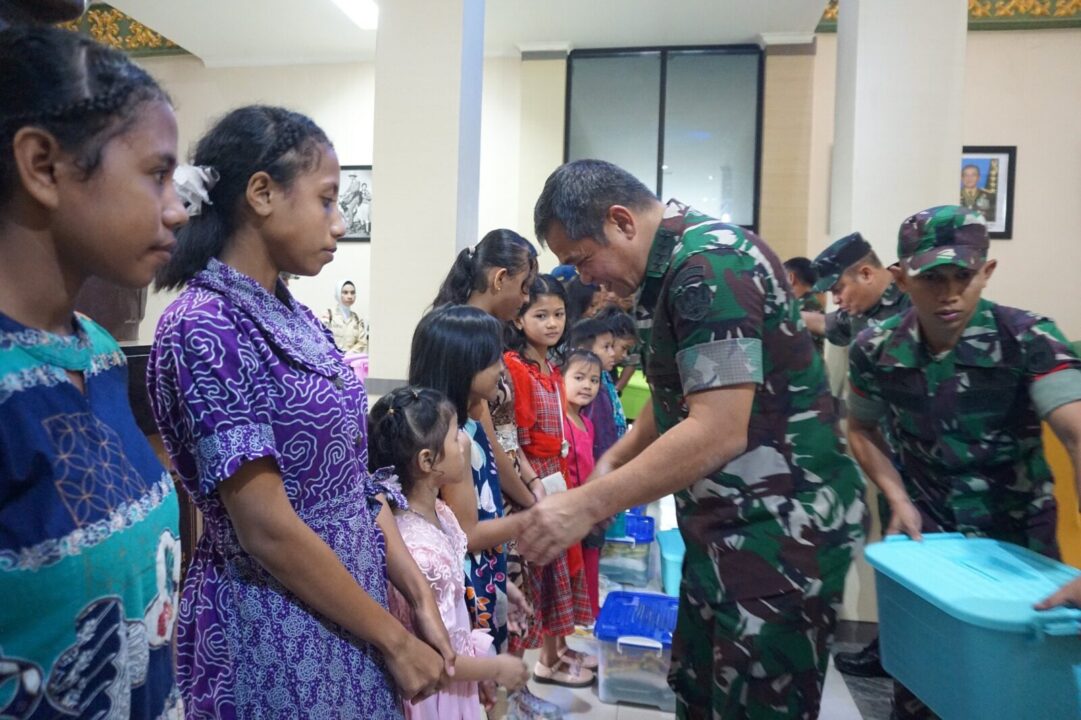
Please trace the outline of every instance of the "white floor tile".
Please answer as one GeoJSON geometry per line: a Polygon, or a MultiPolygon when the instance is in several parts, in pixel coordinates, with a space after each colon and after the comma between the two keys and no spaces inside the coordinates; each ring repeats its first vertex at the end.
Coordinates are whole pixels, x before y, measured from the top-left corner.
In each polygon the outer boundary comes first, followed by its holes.
{"type": "Polygon", "coordinates": [[[823,689],[823,696],[820,716],[820,720],[861,720],[862,716],[843,678],[834,665],[831,657],[823,689]]]}

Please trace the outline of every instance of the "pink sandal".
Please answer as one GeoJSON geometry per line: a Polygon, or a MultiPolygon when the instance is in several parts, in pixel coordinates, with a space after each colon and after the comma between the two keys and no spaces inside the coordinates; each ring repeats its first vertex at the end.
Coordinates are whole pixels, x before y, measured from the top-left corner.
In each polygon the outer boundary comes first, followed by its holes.
{"type": "Polygon", "coordinates": [[[593,672],[577,663],[560,658],[554,667],[550,667],[537,660],[534,669],[534,678],[538,683],[559,685],[571,688],[584,688],[593,684],[595,677],[593,672]]]}

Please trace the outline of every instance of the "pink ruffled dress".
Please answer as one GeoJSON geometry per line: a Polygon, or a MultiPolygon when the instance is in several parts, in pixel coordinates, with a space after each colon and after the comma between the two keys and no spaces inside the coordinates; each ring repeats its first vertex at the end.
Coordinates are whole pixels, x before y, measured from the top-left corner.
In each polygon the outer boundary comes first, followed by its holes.
{"type": "MultiPolygon", "coordinates": [[[[479,657],[491,654],[493,636],[485,630],[473,630],[465,601],[464,574],[463,564],[467,549],[467,539],[452,511],[444,502],[436,499],[436,512],[442,528],[437,528],[420,515],[408,510],[396,510],[395,516],[401,535],[412,556],[432,587],[440,612],[454,648],[459,656],[479,657]]],[[[484,720],[485,714],[480,706],[477,682],[454,682],[445,690],[415,705],[405,703],[405,720],[484,720]]],[[[390,610],[409,631],[413,630],[411,605],[391,584],[389,603],[390,610]]]]}

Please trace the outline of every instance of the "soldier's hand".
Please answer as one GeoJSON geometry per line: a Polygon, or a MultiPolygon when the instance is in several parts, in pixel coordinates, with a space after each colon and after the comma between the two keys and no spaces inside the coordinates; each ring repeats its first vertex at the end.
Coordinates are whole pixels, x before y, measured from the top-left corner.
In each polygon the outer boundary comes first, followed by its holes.
{"type": "Polygon", "coordinates": [[[1077,608],[1081,608],[1081,576],[1073,581],[1065,585],[1052,595],[1033,606],[1038,610],[1047,610],[1059,606],[1071,606],[1077,608]]]}
{"type": "Polygon", "coordinates": [[[583,487],[547,496],[524,513],[523,529],[518,538],[518,550],[524,558],[539,565],[547,564],[574,543],[582,539],[589,531],[594,523],[582,501],[583,487]]]}
{"type": "Polygon", "coordinates": [[[890,503],[891,519],[889,524],[885,531],[885,535],[904,533],[914,540],[922,541],[922,518],[918,510],[911,501],[906,499],[894,503],[890,503]]]}

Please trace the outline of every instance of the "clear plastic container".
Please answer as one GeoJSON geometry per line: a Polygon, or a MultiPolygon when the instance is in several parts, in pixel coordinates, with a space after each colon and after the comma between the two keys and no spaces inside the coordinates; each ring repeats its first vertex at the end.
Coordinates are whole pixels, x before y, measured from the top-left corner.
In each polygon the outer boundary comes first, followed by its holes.
{"type": "Polygon", "coordinates": [[[671,712],[675,710],[676,697],[666,681],[671,662],[671,643],[678,611],[678,600],[659,594],[617,591],[609,593],[595,626],[595,635],[599,643],[598,694],[603,703],[627,702],[653,706],[671,712]]]}
{"type": "Polygon", "coordinates": [[[646,587],[651,578],[652,543],[654,539],[654,520],[651,516],[627,514],[624,518],[626,534],[622,537],[606,537],[599,564],[599,572],[613,582],[638,587],[646,587]]]}

